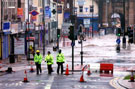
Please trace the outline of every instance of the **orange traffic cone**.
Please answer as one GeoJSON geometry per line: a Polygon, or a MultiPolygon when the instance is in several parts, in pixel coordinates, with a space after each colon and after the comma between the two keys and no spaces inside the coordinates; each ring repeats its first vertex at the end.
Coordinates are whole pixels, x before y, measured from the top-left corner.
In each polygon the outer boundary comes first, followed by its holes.
{"type": "Polygon", "coordinates": [[[88,65],[88,68],[87,75],[90,75],[91,74],[90,69],[90,65],[88,65]]]}
{"type": "Polygon", "coordinates": [[[24,72],[25,76],[23,82],[26,82],[24,83],[29,82],[27,78],[27,71],[25,70],[24,72]]]}
{"type": "Polygon", "coordinates": [[[31,64],[30,72],[34,72],[33,66],[33,62],[29,63],[31,64]]]}
{"type": "Polygon", "coordinates": [[[68,65],[67,63],[65,75],[69,75],[69,72],[68,65]]]}
{"type": "Polygon", "coordinates": [[[82,74],[80,78],[80,82],[84,82],[83,74],[84,72],[85,66],[82,70],[82,74]]]}
{"type": "Polygon", "coordinates": [[[82,76],[81,74],[80,81],[80,82],[84,82],[83,74],[82,76]]]}

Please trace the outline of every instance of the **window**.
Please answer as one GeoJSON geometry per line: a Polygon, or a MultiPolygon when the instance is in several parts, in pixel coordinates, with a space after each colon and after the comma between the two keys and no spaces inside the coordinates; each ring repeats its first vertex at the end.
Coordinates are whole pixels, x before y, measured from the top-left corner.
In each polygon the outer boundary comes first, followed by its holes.
{"type": "Polygon", "coordinates": [[[79,11],[82,12],[83,12],[83,6],[79,6],[79,11]]]}
{"type": "Polygon", "coordinates": [[[42,0],[37,0],[39,1],[38,4],[39,7],[42,7],[42,0]]]}
{"type": "Polygon", "coordinates": [[[9,0],[8,3],[8,7],[15,7],[15,0],[9,0]]]}

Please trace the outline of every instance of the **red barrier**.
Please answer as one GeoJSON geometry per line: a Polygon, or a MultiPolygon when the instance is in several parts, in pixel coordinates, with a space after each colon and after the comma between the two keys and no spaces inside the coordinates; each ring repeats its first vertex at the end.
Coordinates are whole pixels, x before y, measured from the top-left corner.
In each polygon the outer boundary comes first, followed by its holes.
{"type": "Polygon", "coordinates": [[[113,72],[113,64],[109,64],[101,63],[100,66],[100,73],[103,73],[104,70],[105,73],[109,73],[110,70],[112,74],[113,72]]]}

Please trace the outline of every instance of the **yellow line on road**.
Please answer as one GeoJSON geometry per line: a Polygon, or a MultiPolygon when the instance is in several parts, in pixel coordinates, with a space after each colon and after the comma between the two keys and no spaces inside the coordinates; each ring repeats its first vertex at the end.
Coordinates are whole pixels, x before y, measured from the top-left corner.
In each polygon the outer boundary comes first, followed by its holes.
{"type": "Polygon", "coordinates": [[[108,83],[111,85],[111,86],[117,89],[124,89],[122,88],[117,86],[116,83],[116,81],[120,78],[118,77],[113,79],[108,83]]]}

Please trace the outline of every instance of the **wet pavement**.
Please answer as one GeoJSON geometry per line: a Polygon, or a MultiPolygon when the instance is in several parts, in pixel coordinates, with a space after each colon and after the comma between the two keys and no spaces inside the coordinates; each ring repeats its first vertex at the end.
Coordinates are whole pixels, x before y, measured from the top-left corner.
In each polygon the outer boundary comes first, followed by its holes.
{"type": "MultiPolygon", "coordinates": [[[[56,64],[56,52],[53,51],[52,46],[50,46],[46,48],[46,53],[47,51],[51,51],[51,52],[54,57],[54,63],[53,67],[54,71],[52,75],[48,75],[47,72],[47,66],[45,62],[43,60],[42,65],[43,72],[42,74],[37,76],[35,72],[33,73],[28,72],[30,68],[30,66],[26,60],[22,60],[22,62],[13,64],[5,65],[6,66],[0,70],[4,70],[8,68],[7,67],[11,66],[15,72],[14,72],[11,74],[4,74],[0,73],[1,74],[0,79],[0,89],[114,89],[110,83],[110,81],[116,77],[119,77],[124,76],[129,74],[126,70],[131,67],[133,67],[135,66],[134,61],[135,63],[135,55],[134,57],[135,52],[135,48],[134,44],[131,45],[131,49],[125,48],[127,49],[122,49],[121,47],[121,52],[119,53],[116,52],[116,36],[112,34],[110,35],[103,36],[99,37],[101,38],[97,37],[90,39],[86,39],[88,40],[83,42],[84,46],[83,48],[84,52],[84,65],[87,65],[93,63],[113,63],[114,65],[114,73],[113,75],[109,75],[101,74],[98,72],[92,72],[92,75],[88,76],[86,74],[86,70],[84,74],[84,79],[86,82],[81,83],[79,82],[81,74],[82,74],[81,71],[77,72],[74,72],[74,74],[70,73],[71,74],[67,76],[65,75],[57,75],[56,72],[57,65],[56,64]],[[27,73],[29,82],[28,83],[24,83],[22,82],[24,78],[24,72],[25,68],[27,70],[28,74],[27,73]]],[[[66,68],[66,64],[68,64],[69,65],[69,69],[71,69],[72,58],[71,56],[72,54],[71,49],[72,51],[71,46],[64,47],[62,46],[63,42],[61,40],[60,47],[65,56],[66,60],[65,65],[64,63],[64,68],[66,68]]],[[[81,48],[81,46],[76,40],[75,50],[74,55],[75,53],[75,66],[80,65],[81,59],[80,52],[81,48]]],[[[68,39],[65,41],[69,41],[68,39]]],[[[34,68],[35,70],[35,65],[34,68]]]]}

